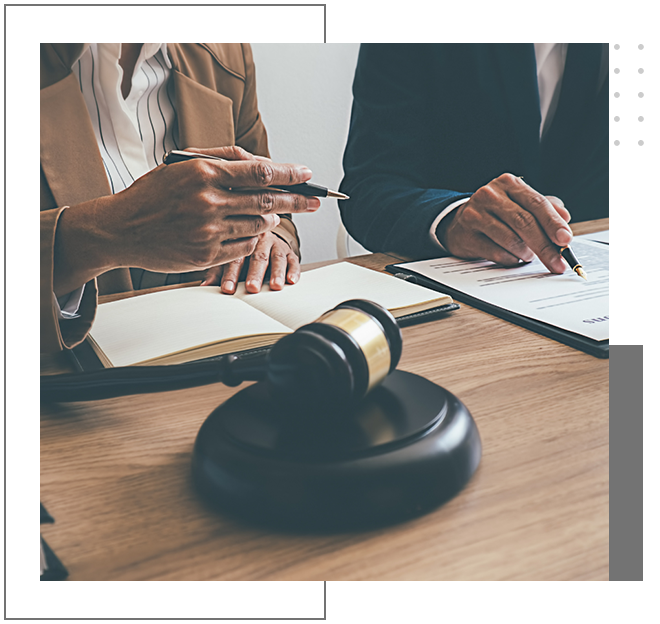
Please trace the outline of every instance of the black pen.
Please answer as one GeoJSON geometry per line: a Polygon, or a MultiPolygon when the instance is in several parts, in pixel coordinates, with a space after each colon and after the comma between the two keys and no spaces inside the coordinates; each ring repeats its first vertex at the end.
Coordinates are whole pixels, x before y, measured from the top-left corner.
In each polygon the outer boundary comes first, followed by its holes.
{"type": "Polygon", "coordinates": [[[571,269],[581,277],[587,281],[587,275],[572,249],[568,246],[560,248],[560,253],[571,269]]]}
{"type": "MultiPolygon", "coordinates": [[[[310,183],[304,183],[293,185],[279,185],[276,187],[269,187],[275,189],[306,196],[327,197],[341,199],[349,199],[349,196],[339,192],[330,190],[326,188],[310,183]]],[[[172,150],[165,154],[163,161],[166,165],[198,158],[202,158],[218,160],[228,162],[225,159],[210,155],[178,150],[172,150]]]]}
{"type": "MultiPolygon", "coordinates": [[[[572,249],[568,246],[563,247],[558,247],[559,252],[564,259],[568,264],[571,269],[578,275],[587,281],[587,275],[572,249]]],[[[524,181],[523,176],[516,176],[520,179],[524,181]]]]}

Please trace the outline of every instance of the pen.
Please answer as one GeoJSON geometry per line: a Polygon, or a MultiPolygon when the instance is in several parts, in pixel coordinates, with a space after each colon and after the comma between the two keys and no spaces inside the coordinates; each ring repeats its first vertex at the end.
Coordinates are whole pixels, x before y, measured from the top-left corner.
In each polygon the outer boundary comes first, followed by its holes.
{"type": "MultiPolygon", "coordinates": [[[[587,280],[587,275],[572,249],[568,246],[559,248],[560,254],[568,264],[571,269],[577,274],[584,279],[587,280]]],[[[520,179],[524,181],[523,176],[516,176],[520,179]]]]}
{"type": "MultiPolygon", "coordinates": [[[[304,183],[293,185],[279,185],[276,187],[269,187],[275,189],[306,196],[325,197],[344,199],[349,199],[349,196],[339,192],[330,190],[324,187],[310,183],[304,183]]],[[[227,162],[226,159],[220,158],[215,156],[178,150],[172,150],[165,154],[163,161],[166,165],[199,158],[213,159],[227,162]]]]}
{"type": "Polygon", "coordinates": [[[581,277],[587,281],[587,276],[579,261],[570,247],[566,246],[567,247],[560,248],[560,253],[571,269],[581,277]]]}

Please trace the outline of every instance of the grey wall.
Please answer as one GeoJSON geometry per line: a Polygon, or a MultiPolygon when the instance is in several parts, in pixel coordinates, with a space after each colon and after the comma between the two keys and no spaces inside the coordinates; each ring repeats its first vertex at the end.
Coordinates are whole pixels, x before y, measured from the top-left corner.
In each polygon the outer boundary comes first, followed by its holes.
{"type": "MultiPolygon", "coordinates": [[[[343,175],[341,161],[347,137],[352,99],[352,82],[360,44],[252,44],[256,70],[259,106],[268,132],[271,157],[276,161],[306,164],[314,173],[313,182],[337,190],[343,175]]],[[[336,200],[323,198],[321,208],[313,215],[296,215],[294,219],[300,233],[303,261],[307,263],[336,258],[336,242],[340,219],[336,200]]],[[[350,251],[357,254],[363,249],[351,242],[350,251]]]]}

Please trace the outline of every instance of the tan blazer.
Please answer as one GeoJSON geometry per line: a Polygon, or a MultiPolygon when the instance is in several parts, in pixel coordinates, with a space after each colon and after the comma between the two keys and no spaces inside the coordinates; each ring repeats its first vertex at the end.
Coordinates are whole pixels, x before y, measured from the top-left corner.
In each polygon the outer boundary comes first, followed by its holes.
{"type": "MultiPolygon", "coordinates": [[[[53,289],[53,264],[55,235],[58,219],[64,207],[111,194],[92,126],[77,79],[70,69],[84,51],[84,44],[41,44],[41,169],[40,173],[41,225],[41,277],[40,282],[41,354],[52,354],[74,346],[83,340],[92,325],[97,303],[97,295],[132,290],[131,272],[127,269],[115,269],[87,284],[79,310],[80,318],[58,322],[53,289]]],[[[251,49],[248,44],[168,44],[168,53],[173,66],[172,75],[178,129],[177,144],[183,148],[191,146],[205,148],[237,144],[253,154],[268,156],[267,135],[257,107],[255,72],[251,49]]],[[[299,256],[299,243],[295,227],[290,219],[283,219],[276,231],[299,256]]],[[[166,274],[149,273],[148,287],[172,283],[166,274]]],[[[182,280],[200,279],[200,272],[183,274],[182,280]]]]}

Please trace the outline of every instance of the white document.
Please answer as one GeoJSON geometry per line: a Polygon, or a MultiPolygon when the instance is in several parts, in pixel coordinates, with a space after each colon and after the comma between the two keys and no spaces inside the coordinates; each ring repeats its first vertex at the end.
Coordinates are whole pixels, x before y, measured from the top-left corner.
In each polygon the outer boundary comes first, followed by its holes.
{"type": "Polygon", "coordinates": [[[479,260],[464,260],[451,257],[406,263],[399,265],[446,286],[506,310],[600,341],[609,339],[609,246],[580,236],[574,238],[571,246],[588,276],[588,282],[569,269],[562,275],[551,274],[537,258],[527,264],[511,268],[503,268],[489,261],[479,260]]]}
{"type": "Polygon", "coordinates": [[[606,231],[597,232],[590,234],[586,234],[575,238],[590,240],[603,243],[609,244],[609,230],[604,230],[606,231]]]}

